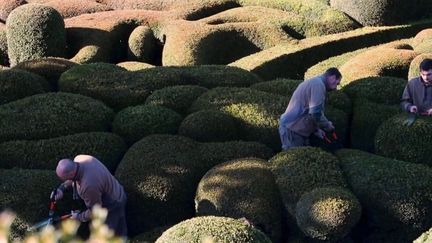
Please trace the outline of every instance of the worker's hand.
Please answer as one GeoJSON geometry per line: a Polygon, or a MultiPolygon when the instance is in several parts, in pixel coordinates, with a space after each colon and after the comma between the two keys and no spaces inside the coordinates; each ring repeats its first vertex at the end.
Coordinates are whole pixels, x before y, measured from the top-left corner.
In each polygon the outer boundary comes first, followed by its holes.
{"type": "Polygon", "coordinates": [[[410,107],[409,110],[411,113],[417,113],[418,109],[417,106],[414,105],[410,107]]]}
{"type": "Polygon", "coordinates": [[[71,217],[69,218],[76,220],[78,220],[78,216],[80,212],[79,210],[71,210],[71,217]]]}
{"type": "Polygon", "coordinates": [[[335,128],[332,122],[330,120],[327,125],[324,129],[326,132],[332,132],[336,129],[335,128]]]}
{"type": "Polygon", "coordinates": [[[318,129],[314,134],[315,136],[321,139],[324,139],[325,134],[325,130],[324,132],[323,130],[318,128],[318,129]]]}
{"type": "Polygon", "coordinates": [[[432,116],[432,108],[430,109],[428,109],[425,113],[425,115],[430,116],[432,116]]]}
{"type": "Polygon", "coordinates": [[[59,189],[56,189],[56,193],[54,198],[56,201],[62,199],[63,197],[63,191],[59,189]]]}

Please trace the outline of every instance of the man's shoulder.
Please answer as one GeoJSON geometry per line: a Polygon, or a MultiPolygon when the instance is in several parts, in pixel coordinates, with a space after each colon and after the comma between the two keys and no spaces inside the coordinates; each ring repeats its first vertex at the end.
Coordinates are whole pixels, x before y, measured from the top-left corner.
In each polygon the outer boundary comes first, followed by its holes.
{"type": "Polygon", "coordinates": [[[78,162],[79,163],[84,162],[95,161],[99,161],[96,158],[90,155],[86,155],[82,154],[81,155],[77,155],[74,159],[74,162],[78,162]]]}
{"type": "Polygon", "coordinates": [[[418,75],[418,77],[415,77],[413,78],[408,81],[408,84],[412,85],[421,84],[421,79],[418,75]]]}

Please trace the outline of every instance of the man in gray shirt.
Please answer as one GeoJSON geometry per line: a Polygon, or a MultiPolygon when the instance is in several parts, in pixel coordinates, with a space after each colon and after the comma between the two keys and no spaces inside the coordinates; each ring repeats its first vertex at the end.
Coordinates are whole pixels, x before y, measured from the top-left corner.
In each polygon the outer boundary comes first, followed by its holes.
{"type": "Polygon", "coordinates": [[[56,169],[56,173],[59,178],[64,181],[57,190],[55,199],[58,200],[63,197],[63,191],[69,187],[73,187],[84,201],[87,207],[86,211],[72,213],[72,218],[84,222],[91,220],[91,210],[93,206],[97,204],[108,210],[106,224],[114,231],[117,236],[127,237],[127,230],[125,212],[126,194],[122,186],[102,163],[94,157],[89,155],[78,155],[73,160],[67,159],[63,159],[59,161],[56,169]]]}
{"type": "Polygon", "coordinates": [[[325,104],[326,92],[335,90],[341,81],[342,76],[337,68],[329,68],[326,72],[320,75],[304,81],[297,87],[292,96],[285,112],[281,115],[279,123],[279,132],[283,151],[292,147],[304,146],[309,145],[309,136],[312,134],[324,139],[325,131],[333,131],[334,129],[332,122],[327,119],[324,114],[324,108],[325,104]]]}

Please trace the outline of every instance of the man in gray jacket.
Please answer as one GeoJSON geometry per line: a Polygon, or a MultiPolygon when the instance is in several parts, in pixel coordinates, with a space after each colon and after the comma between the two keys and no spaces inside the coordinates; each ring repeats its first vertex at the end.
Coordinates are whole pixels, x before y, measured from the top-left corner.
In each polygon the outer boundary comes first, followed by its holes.
{"type": "Polygon", "coordinates": [[[63,197],[63,191],[71,186],[84,201],[87,207],[86,211],[72,213],[72,218],[84,222],[91,220],[91,210],[93,206],[97,204],[108,210],[108,214],[106,219],[106,223],[115,233],[118,236],[127,237],[127,230],[125,212],[126,194],[122,186],[102,163],[94,157],[89,155],[77,155],[74,160],[66,159],[59,160],[56,170],[57,176],[64,182],[57,188],[55,199],[58,200],[63,197]]]}
{"type": "Polygon", "coordinates": [[[420,64],[420,76],[409,80],[403,92],[402,97],[401,108],[405,111],[412,113],[415,113],[428,116],[432,115],[432,59],[424,59],[420,64]]]}
{"type": "Polygon", "coordinates": [[[283,151],[292,147],[304,146],[309,145],[309,136],[313,134],[320,138],[324,138],[325,131],[333,131],[334,129],[332,122],[327,119],[324,114],[324,109],[326,94],[329,91],[335,90],[341,81],[342,76],[338,69],[333,67],[328,69],[323,74],[304,81],[297,87],[292,96],[285,112],[281,115],[279,123],[279,132],[283,151]]]}

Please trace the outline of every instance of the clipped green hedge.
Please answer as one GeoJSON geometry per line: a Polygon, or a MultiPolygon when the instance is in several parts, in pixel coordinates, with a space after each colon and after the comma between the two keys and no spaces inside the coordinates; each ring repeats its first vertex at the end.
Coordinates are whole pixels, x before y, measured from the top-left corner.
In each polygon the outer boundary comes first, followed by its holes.
{"type": "Polygon", "coordinates": [[[128,42],[128,54],[129,60],[145,62],[146,63],[155,63],[156,59],[157,51],[157,40],[153,33],[152,29],[146,26],[137,26],[132,32],[129,37],[128,42]]]}
{"type": "Polygon", "coordinates": [[[73,62],[66,59],[53,57],[47,57],[45,58],[41,58],[30,60],[24,61],[16,65],[13,69],[19,69],[34,73],[43,77],[48,81],[53,88],[57,88],[57,84],[59,77],[60,79],[61,74],[78,64],[73,62]]]}
{"type": "Polygon", "coordinates": [[[376,134],[378,129],[381,125],[384,122],[395,115],[401,113],[401,108],[397,105],[390,106],[390,105],[377,104],[369,101],[369,100],[360,99],[356,101],[354,107],[353,116],[352,116],[350,133],[351,135],[351,147],[357,149],[364,150],[370,152],[374,152],[375,148],[374,143],[376,134]]]}
{"type": "Polygon", "coordinates": [[[338,187],[345,187],[346,183],[343,176],[336,157],[329,153],[322,150],[323,149],[312,147],[296,147],[277,154],[269,160],[283,199],[285,206],[290,213],[294,215],[296,205],[303,194],[319,187],[329,187],[333,186],[338,187]]]}
{"type": "Polygon", "coordinates": [[[171,86],[154,91],[146,100],[146,104],[157,105],[166,107],[175,111],[182,114],[186,114],[189,108],[192,104],[201,94],[202,94],[209,90],[201,86],[193,85],[178,85],[176,86],[171,86]]]}
{"type": "Polygon", "coordinates": [[[277,79],[268,81],[264,82],[260,82],[249,87],[253,89],[266,92],[285,96],[290,97],[298,86],[304,80],[284,79],[277,79]]]}
{"type": "Polygon", "coordinates": [[[191,114],[186,117],[181,123],[178,130],[178,134],[184,136],[189,137],[195,140],[202,142],[221,142],[238,139],[238,133],[235,120],[230,116],[224,113],[217,110],[202,110],[191,114]]]}
{"type": "Polygon", "coordinates": [[[13,10],[21,5],[25,4],[27,2],[24,0],[2,0],[4,1],[0,2],[0,22],[4,22],[5,23],[9,15],[13,10]]]}
{"type": "Polygon", "coordinates": [[[353,100],[360,99],[364,99],[380,104],[390,105],[399,104],[404,89],[407,83],[407,80],[402,78],[390,77],[380,76],[382,77],[369,77],[356,80],[350,83],[343,87],[342,91],[346,93],[353,100]]]}
{"type": "Polygon", "coordinates": [[[156,243],[163,243],[184,242],[199,243],[206,240],[218,242],[255,243],[269,243],[272,241],[261,232],[252,226],[249,225],[243,221],[225,217],[205,216],[207,217],[198,217],[186,220],[172,227],[163,233],[162,236],[157,239],[156,243]]]}
{"type": "Polygon", "coordinates": [[[214,215],[235,218],[240,218],[244,217],[268,236],[274,242],[281,242],[282,238],[282,206],[279,191],[272,174],[268,167],[267,162],[261,159],[248,158],[250,159],[240,159],[231,161],[218,165],[207,172],[201,180],[198,186],[195,198],[195,207],[198,216],[214,215]]]}
{"type": "Polygon", "coordinates": [[[123,137],[128,144],[132,144],[146,136],[152,134],[161,134],[165,133],[170,134],[176,134],[182,119],[181,115],[170,109],[164,107],[151,105],[142,105],[140,106],[128,107],[118,112],[115,117],[113,123],[113,132],[118,134],[123,137]]]}
{"type": "Polygon", "coordinates": [[[343,92],[344,91],[338,90],[327,92],[326,103],[332,107],[342,111],[348,115],[352,114],[352,99],[343,92]]]}
{"type": "Polygon", "coordinates": [[[2,105],[0,107],[0,125],[2,128],[0,131],[0,141],[19,140],[44,139],[84,132],[97,131],[108,131],[113,116],[113,111],[107,107],[101,102],[85,96],[60,92],[58,93],[48,93],[35,95],[2,105]]]}
{"type": "Polygon", "coordinates": [[[432,161],[430,156],[432,136],[429,129],[432,129],[432,118],[428,117],[417,117],[416,121],[411,126],[407,127],[402,124],[408,117],[407,112],[393,117],[386,121],[378,128],[375,139],[375,149],[377,154],[387,157],[415,163],[421,163],[429,165],[432,165],[432,161]]]}
{"type": "Polygon", "coordinates": [[[50,89],[49,85],[45,79],[38,75],[24,71],[18,70],[8,69],[0,72],[0,105],[36,94],[48,92],[50,89]]]}
{"type": "Polygon", "coordinates": [[[61,57],[65,55],[66,41],[66,35],[64,22],[62,17],[54,8],[38,4],[24,4],[11,12],[8,18],[7,25],[8,54],[11,66],[14,66],[20,62],[33,59],[52,56],[57,57],[61,57]]]}
{"type": "Polygon", "coordinates": [[[362,237],[366,239],[371,235],[378,233],[382,233],[389,237],[397,239],[397,242],[410,242],[423,232],[430,228],[432,224],[432,219],[430,216],[432,212],[432,193],[430,189],[432,185],[432,169],[428,166],[404,162],[383,157],[356,150],[344,149],[336,153],[340,160],[341,166],[352,190],[359,200],[363,208],[364,223],[362,237]]]}
{"type": "Polygon", "coordinates": [[[301,197],[296,206],[296,216],[297,222],[302,231],[308,236],[314,239],[325,240],[331,240],[340,239],[347,235],[360,219],[361,215],[361,206],[357,198],[348,190],[344,188],[334,187],[325,187],[323,188],[318,188],[306,193],[301,197]]]}
{"type": "Polygon", "coordinates": [[[414,239],[413,243],[427,243],[431,241],[432,239],[432,228],[430,229],[426,232],[425,232],[421,235],[415,240],[414,239]]]}
{"type": "Polygon", "coordinates": [[[0,65],[7,66],[8,66],[9,61],[8,54],[8,49],[6,31],[6,25],[5,25],[0,22],[0,65]]]}
{"type": "Polygon", "coordinates": [[[26,169],[55,169],[59,160],[65,158],[73,159],[76,155],[83,154],[88,154],[96,157],[113,173],[126,150],[126,145],[120,137],[112,133],[96,132],[82,133],[48,139],[36,140],[24,140],[4,142],[0,144],[0,168],[11,168],[16,167],[26,169]]]}
{"type": "Polygon", "coordinates": [[[116,65],[121,67],[129,71],[137,71],[145,69],[155,67],[152,65],[147,63],[134,61],[124,61],[126,62],[121,62],[116,64],[116,65]]]}
{"type": "Polygon", "coordinates": [[[135,143],[125,154],[116,171],[116,176],[122,184],[128,194],[127,214],[128,230],[132,236],[155,227],[173,224],[185,219],[190,218],[194,215],[193,201],[198,183],[204,174],[214,166],[228,160],[246,157],[269,158],[273,152],[267,147],[261,144],[246,142],[212,143],[199,143],[186,137],[169,135],[150,135],[135,143]]]}
{"type": "Polygon", "coordinates": [[[409,68],[408,76],[408,80],[410,80],[413,78],[420,76],[420,63],[425,59],[432,59],[432,53],[424,53],[415,57],[412,61],[409,68]]]}

